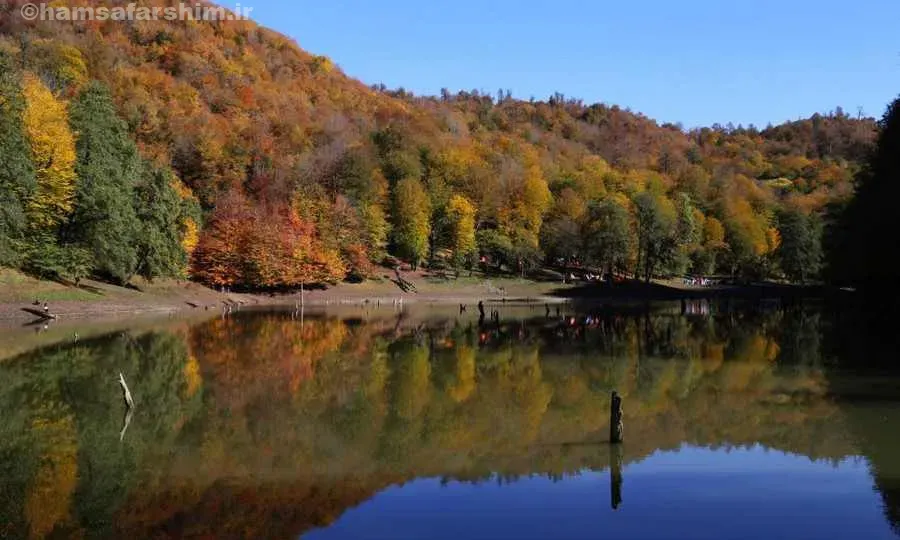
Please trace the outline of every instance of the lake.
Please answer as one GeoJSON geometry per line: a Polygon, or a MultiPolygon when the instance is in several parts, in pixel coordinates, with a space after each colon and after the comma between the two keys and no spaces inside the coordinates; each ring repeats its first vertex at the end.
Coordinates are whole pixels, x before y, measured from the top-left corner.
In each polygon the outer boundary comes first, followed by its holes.
{"type": "Polygon", "coordinates": [[[547,316],[543,306],[499,306],[500,323],[480,322],[472,306],[462,315],[454,307],[370,306],[319,312],[245,311],[209,318],[144,321],[77,339],[60,335],[0,361],[0,538],[86,537],[163,538],[170,537],[355,539],[598,538],[833,538],[890,539],[900,533],[900,375],[890,366],[897,352],[883,349],[839,311],[811,305],[693,303],[638,306],[567,306],[547,316]],[[610,392],[623,396],[624,443],[609,445],[610,392]],[[133,395],[136,409],[127,412],[118,379],[121,372],[133,395]]]}

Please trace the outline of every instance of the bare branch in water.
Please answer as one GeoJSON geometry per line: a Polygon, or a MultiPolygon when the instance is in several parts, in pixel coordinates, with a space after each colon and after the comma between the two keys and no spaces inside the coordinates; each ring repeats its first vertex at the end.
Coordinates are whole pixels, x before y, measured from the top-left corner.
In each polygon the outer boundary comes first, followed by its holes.
{"type": "Polygon", "coordinates": [[[131,422],[133,415],[133,408],[129,407],[124,418],[123,422],[123,426],[120,432],[120,442],[124,441],[124,436],[131,422]]]}
{"type": "Polygon", "coordinates": [[[127,405],[129,409],[134,409],[134,404],[133,399],[129,389],[125,381],[124,377],[120,372],[119,378],[119,382],[123,390],[124,398],[127,405]]]}

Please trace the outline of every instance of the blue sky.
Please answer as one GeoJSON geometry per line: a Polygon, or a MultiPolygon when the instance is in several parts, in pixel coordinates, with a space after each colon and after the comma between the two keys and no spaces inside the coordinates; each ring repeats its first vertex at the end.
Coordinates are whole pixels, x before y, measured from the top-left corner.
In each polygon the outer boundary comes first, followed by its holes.
{"type": "Polygon", "coordinates": [[[330,56],[348,74],[368,84],[383,83],[392,88],[401,86],[418,94],[437,94],[443,86],[453,91],[473,88],[495,93],[500,88],[510,89],[515,97],[544,99],[555,91],[590,102],[603,102],[628,107],[663,122],[681,122],[688,127],[728,122],[761,125],[804,117],[840,106],[855,115],[860,106],[867,115],[880,117],[887,103],[900,93],[900,0],[629,0],[557,0],[544,2],[501,0],[381,0],[243,0],[243,5],[253,5],[253,19],[292,37],[308,52],[330,56]]]}

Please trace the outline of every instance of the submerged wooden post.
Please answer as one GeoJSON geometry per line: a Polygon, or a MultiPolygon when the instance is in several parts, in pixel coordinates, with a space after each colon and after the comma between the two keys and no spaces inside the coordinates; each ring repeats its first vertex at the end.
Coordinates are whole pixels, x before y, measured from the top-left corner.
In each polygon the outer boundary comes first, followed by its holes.
{"type": "Polygon", "coordinates": [[[612,445],[610,448],[610,469],[611,491],[611,506],[613,510],[617,510],[622,503],[622,485],[623,481],[622,474],[622,464],[623,458],[621,445],[612,445]]]}
{"type": "Polygon", "coordinates": [[[618,393],[613,390],[612,394],[610,418],[610,444],[620,444],[623,440],[623,421],[622,400],[618,393]]]}

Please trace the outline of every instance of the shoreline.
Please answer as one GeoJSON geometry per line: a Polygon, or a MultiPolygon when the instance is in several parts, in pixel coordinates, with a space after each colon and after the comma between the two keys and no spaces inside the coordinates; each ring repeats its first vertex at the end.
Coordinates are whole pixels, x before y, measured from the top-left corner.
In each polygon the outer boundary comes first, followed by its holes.
{"type": "MultiPolygon", "coordinates": [[[[216,314],[230,307],[273,308],[295,306],[300,300],[300,291],[280,293],[223,293],[192,282],[170,281],[151,284],[140,283],[138,287],[126,288],[88,280],[78,287],[33,279],[14,272],[7,271],[0,275],[0,330],[47,322],[54,325],[67,321],[94,321],[113,320],[147,315],[216,314]],[[45,302],[56,319],[46,321],[33,312],[41,311],[45,302]]],[[[508,278],[464,278],[457,280],[440,280],[419,275],[415,277],[418,292],[405,292],[390,280],[370,281],[359,284],[342,283],[325,289],[303,291],[303,304],[308,308],[335,306],[448,305],[475,304],[479,301],[510,304],[563,303],[568,300],[555,295],[561,284],[508,278]]]]}
{"type": "MultiPolygon", "coordinates": [[[[443,281],[421,274],[414,277],[418,286],[414,292],[402,290],[391,280],[369,281],[358,284],[344,283],[325,289],[303,291],[303,306],[315,309],[332,306],[363,306],[376,307],[407,305],[471,306],[483,300],[487,305],[586,304],[601,302],[630,303],[661,301],[728,299],[743,300],[782,299],[786,300],[825,299],[850,295],[845,292],[818,286],[802,286],[771,283],[706,287],[684,287],[673,281],[654,281],[649,284],[633,281],[607,286],[581,283],[564,285],[559,282],[535,281],[511,278],[474,277],[443,281]]],[[[56,325],[65,321],[95,322],[146,316],[172,316],[184,314],[214,314],[232,307],[278,308],[297,305],[300,301],[299,291],[288,293],[223,293],[192,282],[172,281],[124,288],[91,281],[78,287],[42,281],[6,272],[0,282],[0,331],[46,322],[31,312],[46,302],[57,319],[50,324],[56,325]]]]}

